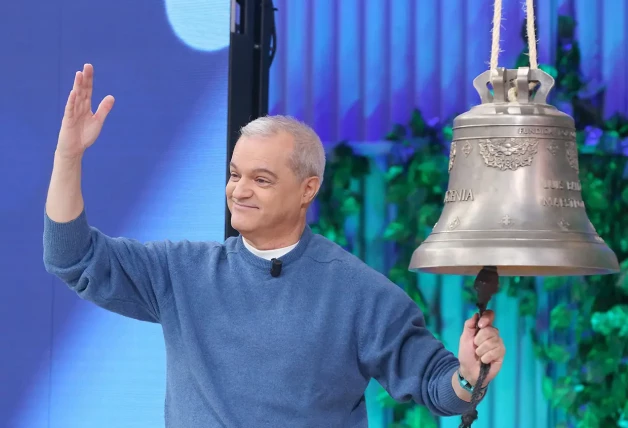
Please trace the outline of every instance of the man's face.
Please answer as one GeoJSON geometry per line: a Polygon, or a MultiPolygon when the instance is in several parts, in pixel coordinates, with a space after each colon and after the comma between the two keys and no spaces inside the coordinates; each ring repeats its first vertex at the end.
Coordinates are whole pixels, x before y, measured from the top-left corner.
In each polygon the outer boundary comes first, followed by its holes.
{"type": "Polygon", "coordinates": [[[230,166],[230,176],[226,189],[228,207],[231,213],[231,226],[244,235],[270,237],[292,229],[298,224],[303,211],[316,192],[317,186],[312,195],[312,179],[307,179],[303,182],[299,182],[289,163],[294,144],[291,136],[282,133],[268,138],[253,138],[241,137],[235,147],[230,166]]]}

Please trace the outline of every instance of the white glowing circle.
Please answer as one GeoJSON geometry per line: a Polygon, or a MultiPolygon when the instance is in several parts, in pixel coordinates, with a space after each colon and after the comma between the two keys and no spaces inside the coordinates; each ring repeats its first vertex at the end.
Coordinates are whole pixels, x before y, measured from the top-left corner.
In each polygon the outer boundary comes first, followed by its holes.
{"type": "Polygon", "coordinates": [[[230,41],[230,26],[231,0],[164,0],[167,17],[174,32],[181,41],[192,48],[203,51],[214,51],[222,49],[228,46],[230,41]]]}

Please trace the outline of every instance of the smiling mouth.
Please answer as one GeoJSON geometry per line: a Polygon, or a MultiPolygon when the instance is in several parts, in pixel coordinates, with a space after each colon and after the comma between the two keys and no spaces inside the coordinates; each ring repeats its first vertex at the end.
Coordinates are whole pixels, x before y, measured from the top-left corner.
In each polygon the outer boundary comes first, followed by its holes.
{"type": "Polygon", "coordinates": [[[251,209],[256,209],[257,207],[245,205],[240,203],[234,202],[233,201],[234,206],[236,206],[240,208],[251,209]]]}

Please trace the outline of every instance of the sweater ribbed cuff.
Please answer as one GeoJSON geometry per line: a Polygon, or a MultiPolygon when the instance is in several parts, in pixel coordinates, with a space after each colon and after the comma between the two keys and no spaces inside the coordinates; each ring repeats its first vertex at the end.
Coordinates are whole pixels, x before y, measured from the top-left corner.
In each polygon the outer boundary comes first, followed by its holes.
{"type": "Polygon", "coordinates": [[[458,366],[456,366],[446,372],[446,375],[442,376],[439,382],[438,390],[440,407],[448,413],[456,415],[459,415],[465,412],[471,406],[470,402],[463,400],[457,395],[452,385],[452,378],[458,369],[458,366]]]}
{"type": "Polygon", "coordinates": [[[76,218],[66,223],[54,222],[45,212],[44,231],[44,261],[48,264],[63,268],[68,267],[80,261],[85,255],[91,242],[91,230],[87,221],[85,210],[76,218]]]}

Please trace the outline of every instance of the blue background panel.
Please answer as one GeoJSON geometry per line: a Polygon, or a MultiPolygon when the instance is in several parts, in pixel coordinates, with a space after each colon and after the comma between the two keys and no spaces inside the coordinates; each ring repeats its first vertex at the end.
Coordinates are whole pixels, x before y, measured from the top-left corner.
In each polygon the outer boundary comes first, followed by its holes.
{"type": "Polygon", "coordinates": [[[88,61],[95,67],[94,110],[105,95],[112,94],[117,101],[96,144],[89,149],[84,160],[84,195],[90,224],[113,236],[126,236],[144,241],[165,239],[222,240],[224,235],[224,194],[226,154],[230,0],[109,1],[105,2],[27,0],[6,3],[0,16],[0,49],[4,54],[0,77],[2,92],[0,99],[0,230],[3,240],[0,250],[0,265],[3,280],[0,289],[0,334],[3,351],[0,355],[0,428],[149,427],[162,426],[165,391],[165,352],[160,327],[111,314],[79,299],[60,282],[43,271],[42,240],[44,204],[62,112],[76,72],[88,61]]]}

